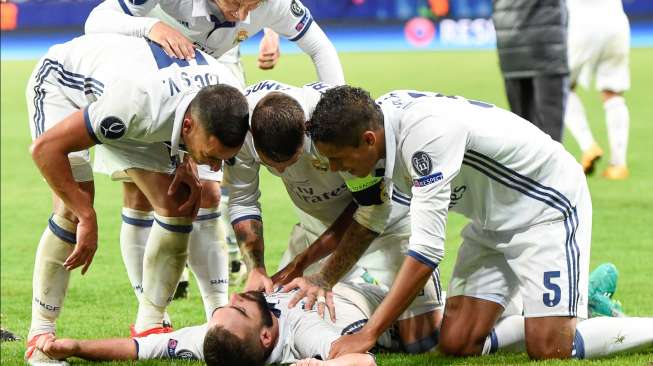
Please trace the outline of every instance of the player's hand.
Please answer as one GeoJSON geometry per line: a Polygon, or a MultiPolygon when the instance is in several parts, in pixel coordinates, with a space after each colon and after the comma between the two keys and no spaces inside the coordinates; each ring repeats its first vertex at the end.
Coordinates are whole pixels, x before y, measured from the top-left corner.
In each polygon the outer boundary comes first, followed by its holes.
{"type": "Polygon", "coordinates": [[[272,280],[268,276],[266,271],[264,267],[259,267],[251,270],[248,276],[247,281],[245,285],[244,291],[264,291],[267,293],[273,293],[273,284],[272,280]]]}
{"type": "Polygon", "coordinates": [[[51,358],[57,360],[62,360],[75,355],[79,349],[79,344],[77,341],[70,339],[65,339],[57,340],[55,336],[51,334],[47,334],[38,338],[36,345],[37,348],[51,358]]]}
{"type": "Polygon", "coordinates": [[[325,361],[320,360],[313,358],[309,358],[301,360],[300,360],[295,363],[291,364],[291,366],[326,366],[328,363],[325,361]]]}
{"type": "Polygon", "coordinates": [[[294,289],[299,289],[290,301],[287,307],[292,308],[305,297],[304,310],[311,310],[316,302],[318,313],[321,317],[324,317],[325,306],[328,310],[332,321],[335,322],[336,318],[335,309],[331,288],[318,272],[317,274],[304,277],[299,277],[294,279],[290,282],[282,287],[282,292],[288,292],[294,289]]]}
{"type": "Polygon", "coordinates": [[[148,38],[160,45],[167,54],[171,57],[175,57],[181,59],[190,60],[195,57],[195,51],[193,43],[186,37],[178,31],[165,23],[161,21],[154,24],[149,33],[148,38]]]}
{"type": "Polygon", "coordinates": [[[172,182],[169,187],[168,191],[168,195],[171,196],[175,195],[180,188],[182,183],[190,189],[188,199],[180,205],[179,210],[183,212],[190,211],[193,219],[195,218],[200,207],[202,187],[199,177],[196,163],[191,158],[187,157],[182,164],[179,165],[175,171],[175,175],[172,182]]]}
{"type": "Polygon", "coordinates": [[[97,249],[98,233],[97,223],[94,211],[90,217],[79,221],[77,225],[76,240],[76,244],[73,251],[63,264],[66,270],[71,271],[78,267],[84,265],[81,272],[83,276],[87,271],[91,264],[97,249]]]}
{"type": "Polygon", "coordinates": [[[303,275],[305,268],[299,255],[289,263],[282,269],[272,276],[272,280],[275,288],[286,284],[292,280],[303,275]]]}
{"type": "Polygon", "coordinates": [[[356,353],[366,353],[376,344],[376,338],[363,328],[360,332],[354,334],[342,336],[332,343],[329,355],[329,359],[333,359],[347,354],[356,353]]]}
{"type": "Polygon", "coordinates": [[[267,28],[261,41],[259,46],[258,67],[263,70],[273,69],[278,61],[280,54],[279,39],[279,35],[275,32],[267,28]]]}

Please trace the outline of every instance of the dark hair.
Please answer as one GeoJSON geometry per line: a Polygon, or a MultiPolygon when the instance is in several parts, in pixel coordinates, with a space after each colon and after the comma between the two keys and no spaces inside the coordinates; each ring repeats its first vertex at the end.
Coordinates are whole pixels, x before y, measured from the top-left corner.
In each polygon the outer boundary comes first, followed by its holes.
{"type": "Polygon", "coordinates": [[[249,127],[249,111],[247,101],[241,92],[237,89],[231,86],[224,84],[206,86],[201,89],[191,103],[190,108],[191,114],[206,130],[211,135],[215,136],[221,143],[227,147],[235,148],[242,145],[249,127]]]}
{"type": "Polygon", "coordinates": [[[308,132],[313,141],[326,143],[341,147],[345,146],[358,147],[361,136],[365,131],[378,129],[383,126],[383,114],[368,92],[360,88],[345,85],[329,89],[322,96],[315,109],[307,126],[308,132]]]}
{"type": "MultiPolygon", "coordinates": [[[[205,361],[208,366],[234,366],[249,365],[253,366],[264,365],[266,360],[265,352],[260,342],[257,334],[248,334],[243,340],[220,325],[214,325],[208,329],[204,339],[203,346],[204,357],[205,361]]],[[[248,333],[256,333],[251,331],[248,333]]]]}
{"type": "Polygon", "coordinates": [[[209,327],[205,336],[203,344],[204,359],[208,366],[233,366],[250,365],[254,366],[263,365],[275,347],[273,345],[266,349],[260,344],[259,331],[262,327],[271,327],[273,323],[271,311],[268,308],[267,300],[261,291],[249,291],[239,295],[250,301],[254,301],[261,314],[260,327],[248,331],[243,340],[219,324],[209,327]]]}
{"type": "Polygon", "coordinates": [[[305,114],[300,104],[293,98],[286,94],[277,92],[272,92],[260,100],[257,104],[252,113],[251,129],[254,142],[256,149],[261,151],[265,156],[276,162],[284,162],[291,159],[302,145],[305,131],[305,114]]]}

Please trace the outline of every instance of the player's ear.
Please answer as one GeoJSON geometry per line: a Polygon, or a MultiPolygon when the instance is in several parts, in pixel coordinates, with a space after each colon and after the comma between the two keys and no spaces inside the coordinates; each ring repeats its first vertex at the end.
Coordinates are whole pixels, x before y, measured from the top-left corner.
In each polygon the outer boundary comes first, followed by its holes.
{"type": "Polygon", "coordinates": [[[194,122],[192,118],[188,115],[183,118],[182,125],[182,131],[184,135],[187,135],[193,130],[194,126],[194,122]]]}
{"type": "Polygon", "coordinates": [[[367,130],[363,134],[361,143],[367,146],[374,146],[376,143],[377,138],[375,133],[372,131],[367,130]]]}
{"type": "Polygon", "coordinates": [[[262,345],[265,349],[272,347],[273,343],[273,337],[272,328],[270,327],[263,327],[260,332],[260,341],[262,345]]]}

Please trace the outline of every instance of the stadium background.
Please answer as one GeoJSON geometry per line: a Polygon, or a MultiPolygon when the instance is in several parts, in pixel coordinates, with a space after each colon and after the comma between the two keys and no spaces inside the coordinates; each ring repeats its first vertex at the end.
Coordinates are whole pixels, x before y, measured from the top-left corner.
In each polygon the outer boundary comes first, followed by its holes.
{"type": "MultiPolygon", "coordinates": [[[[507,107],[494,48],[495,38],[491,20],[492,0],[303,0],[339,50],[348,83],[369,88],[375,96],[392,89],[414,88],[463,95],[507,107]]],[[[99,0],[24,0],[0,3],[1,33],[1,129],[1,324],[24,338],[29,327],[32,268],[36,246],[50,211],[49,191],[28,156],[29,136],[23,95],[26,82],[37,59],[52,45],[82,34],[85,18],[99,0]]],[[[594,207],[592,266],[608,261],[614,262],[621,271],[617,297],[630,315],[653,316],[653,291],[650,287],[653,257],[652,196],[653,180],[650,140],[653,135],[650,95],[653,75],[653,0],[624,0],[624,7],[631,21],[632,39],[631,67],[633,87],[626,95],[631,112],[631,138],[629,151],[630,179],[622,182],[610,182],[596,176],[589,178],[594,207]]],[[[96,202],[100,231],[99,249],[89,274],[83,278],[75,271],[58,328],[59,336],[98,338],[125,336],[135,314],[136,303],[121,261],[118,242],[120,219],[120,186],[101,176],[96,176],[96,202]]],[[[265,223],[266,259],[269,272],[274,272],[295,218],[281,183],[269,174],[263,173],[263,206],[265,223]]],[[[266,72],[256,69],[255,58],[260,36],[256,36],[241,45],[249,84],[265,79],[275,79],[297,85],[313,81],[315,73],[309,59],[292,44],[282,40],[282,56],[275,70],[266,72]]],[[[511,364],[528,363],[523,355],[500,355],[479,359],[449,359],[432,356],[381,355],[377,360],[382,365],[467,364],[511,364]]],[[[203,322],[203,312],[197,288],[192,286],[190,299],[173,302],[170,311],[176,327],[203,322]]],[[[443,280],[447,283],[460,239],[458,232],[466,221],[459,215],[451,215],[449,220],[446,258],[442,265],[443,280]]],[[[607,147],[602,107],[595,93],[581,91],[595,135],[602,146],[607,147]]],[[[23,343],[1,344],[0,360],[3,365],[22,365],[23,343]]],[[[651,364],[653,357],[650,353],[607,359],[599,364],[651,364]]],[[[579,153],[575,143],[567,134],[564,145],[575,155],[579,153]]],[[[153,361],[146,364],[170,364],[163,361],[153,361]]]]}

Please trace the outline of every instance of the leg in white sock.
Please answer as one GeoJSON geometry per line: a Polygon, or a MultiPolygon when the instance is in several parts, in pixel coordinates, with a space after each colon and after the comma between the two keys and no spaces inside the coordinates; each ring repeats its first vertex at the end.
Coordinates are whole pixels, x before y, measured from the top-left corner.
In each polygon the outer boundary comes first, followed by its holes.
{"type": "Polygon", "coordinates": [[[41,238],[37,250],[33,278],[32,319],[28,339],[40,334],[55,332],[55,323],[60,313],[69,283],[70,273],[63,267],[63,263],[72,252],[76,241],[76,224],[61,216],[53,214],[41,238]]]}
{"type": "Polygon", "coordinates": [[[229,257],[225,240],[225,235],[219,224],[219,213],[217,209],[201,208],[193,225],[193,231],[190,237],[189,252],[189,264],[198,282],[204,305],[207,319],[210,319],[215,308],[225,305],[228,300],[229,257]]]}
{"type": "Polygon", "coordinates": [[[187,217],[164,217],[155,213],[153,225],[146,246],[143,265],[143,296],[139,307],[135,329],[137,333],[148,329],[162,326],[165,309],[171,300],[178,283],[187,259],[189,236],[192,229],[191,219],[187,217]]]}
{"type": "Polygon", "coordinates": [[[146,244],[153,222],[153,211],[142,211],[129,208],[123,206],[122,213],[122,222],[120,236],[120,241],[122,257],[125,265],[130,282],[139,301],[142,295],[143,291],[142,283],[143,279],[143,260],[146,244]]]}
{"type": "Polygon", "coordinates": [[[624,166],[628,164],[626,159],[629,135],[629,111],[624,98],[619,95],[615,94],[604,102],[604,107],[609,140],[611,152],[610,164],[616,166],[624,166]]]}
{"type": "Polygon", "coordinates": [[[565,124],[577,142],[582,152],[583,151],[587,151],[595,142],[595,141],[588,123],[586,115],[582,102],[576,93],[572,91],[569,94],[567,101],[565,116],[565,124]]]}
{"type": "Polygon", "coordinates": [[[574,357],[589,359],[602,357],[625,352],[631,352],[653,347],[653,318],[633,318],[625,317],[621,318],[607,317],[596,317],[580,322],[576,328],[576,338],[574,346],[574,357]]]}
{"type": "Polygon", "coordinates": [[[524,317],[520,315],[512,315],[501,319],[497,322],[494,328],[486,340],[482,352],[483,355],[495,353],[499,349],[509,352],[525,352],[525,332],[524,317]]]}

